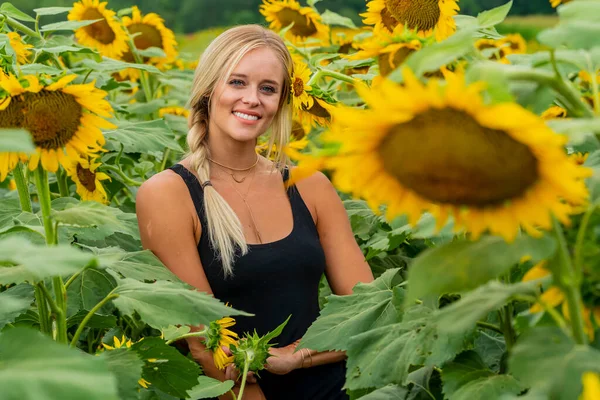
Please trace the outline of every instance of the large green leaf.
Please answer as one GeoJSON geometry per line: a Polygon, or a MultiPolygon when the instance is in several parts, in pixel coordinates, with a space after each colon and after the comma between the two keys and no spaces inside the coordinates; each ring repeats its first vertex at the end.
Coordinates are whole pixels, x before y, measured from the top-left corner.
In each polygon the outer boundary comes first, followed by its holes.
{"type": "Polygon", "coordinates": [[[85,253],[69,246],[60,245],[48,247],[44,246],[37,246],[24,239],[15,237],[10,237],[5,239],[0,239],[0,284],[20,283],[25,281],[36,282],[48,277],[69,275],[77,272],[86,266],[96,262],[95,256],[90,253],[85,253]],[[1,266],[12,264],[16,266],[1,266]]]}
{"type": "Polygon", "coordinates": [[[157,67],[148,64],[144,64],[130,63],[109,58],[103,58],[101,62],[97,62],[92,59],[85,59],[81,61],[81,64],[89,70],[102,73],[111,72],[116,72],[121,71],[128,68],[132,68],[146,71],[155,74],[163,74],[157,67]]]}
{"type": "Polygon", "coordinates": [[[531,256],[533,262],[551,257],[555,250],[555,241],[549,237],[535,239],[528,236],[520,236],[512,243],[506,243],[502,237],[487,236],[477,241],[460,240],[430,249],[417,256],[409,269],[409,279],[410,283],[406,298],[407,305],[416,299],[429,295],[436,295],[466,291],[477,287],[502,274],[518,263],[523,256],[531,256]]]}
{"type": "Polygon", "coordinates": [[[360,397],[360,399],[365,400],[404,400],[408,394],[408,390],[404,388],[397,385],[389,385],[382,388],[376,390],[370,393],[365,396],[360,397]]]}
{"type": "Polygon", "coordinates": [[[347,213],[350,219],[352,229],[355,235],[364,240],[367,240],[373,231],[377,228],[379,216],[375,215],[374,213],[364,200],[345,200],[344,204],[347,213]]]}
{"type": "Polygon", "coordinates": [[[138,153],[161,152],[168,148],[180,152],[184,152],[178,143],[172,131],[163,119],[149,121],[119,121],[117,130],[106,131],[105,135],[109,140],[116,141],[119,145],[123,145],[125,153],[138,153]]]}
{"type": "Polygon", "coordinates": [[[148,381],[154,386],[166,393],[176,397],[183,398],[188,397],[186,392],[197,385],[200,369],[195,362],[185,357],[177,350],[173,347],[166,345],[164,340],[156,337],[147,337],[136,343],[131,347],[145,363],[143,368],[142,377],[148,381]]]}
{"type": "Polygon", "coordinates": [[[57,222],[65,225],[85,227],[96,227],[100,225],[110,225],[116,228],[120,227],[121,224],[109,207],[94,201],[88,201],[67,205],[64,209],[53,212],[53,219],[57,222]]]}
{"type": "Polygon", "coordinates": [[[187,398],[195,400],[198,399],[214,398],[226,393],[234,386],[234,382],[232,380],[228,380],[223,382],[203,375],[198,377],[198,385],[188,391],[187,398]]]}
{"type": "Polygon", "coordinates": [[[0,333],[0,399],[70,400],[115,400],[119,399],[117,392],[117,382],[113,374],[109,370],[104,359],[91,355],[85,354],[78,350],[55,342],[50,338],[30,329],[22,328],[14,328],[0,333]]]}
{"type": "Polygon", "coordinates": [[[18,152],[31,153],[35,151],[35,147],[31,135],[27,130],[21,129],[0,129],[0,152],[18,152]]]}
{"type": "Polygon", "coordinates": [[[399,318],[394,303],[398,304],[402,303],[403,289],[392,287],[392,280],[399,270],[389,270],[372,283],[366,284],[360,283],[356,286],[352,295],[344,296],[331,295],[327,299],[327,304],[317,319],[308,330],[303,337],[299,347],[314,349],[319,351],[334,350],[347,350],[348,342],[351,337],[360,333],[397,322],[399,318]]]}
{"type": "Polygon", "coordinates": [[[44,7],[42,8],[37,8],[33,10],[36,14],[40,16],[55,15],[69,12],[72,8],[73,7],[44,7]]]}
{"type": "Polygon", "coordinates": [[[512,296],[529,294],[530,295],[536,295],[536,282],[528,282],[511,285],[506,285],[496,281],[492,281],[470,292],[463,295],[461,299],[443,308],[436,312],[436,319],[438,322],[440,330],[451,332],[460,332],[475,326],[476,322],[485,317],[488,313],[502,307],[512,296]]]}
{"type": "MultiPolygon", "coordinates": [[[[110,293],[116,286],[116,281],[110,274],[105,271],[90,268],[84,270],[80,275],[75,278],[68,288],[67,293],[67,315],[71,316],[82,310],[90,310],[110,293]]],[[[100,314],[110,314],[114,309],[114,305],[109,302],[102,307],[98,312],[100,314]]]]}
{"type": "Polygon", "coordinates": [[[495,376],[483,377],[470,382],[460,388],[450,399],[453,400],[478,400],[499,399],[509,394],[516,395],[527,389],[520,382],[510,375],[493,375],[495,376]]]}
{"type": "Polygon", "coordinates": [[[121,400],[137,400],[140,387],[138,381],[142,375],[142,369],[144,363],[136,352],[126,348],[116,348],[116,349],[102,352],[99,356],[105,360],[109,370],[113,373],[117,380],[118,393],[121,400]]]}
{"type": "Polygon", "coordinates": [[[472,332],[462,332],[458,334],[448,334],[439,330],[436,322],[431,315],[433,310],[423,305],[418,305],[406,310],[402,323],[380,327],[352,337],[349,342],[348,350],[347,373],[346,387],[352,390],[356,389],[373,387],[378,388],[392,383],[403,385],[407,379],[410,365],[440,366],[452,359],[468,345],[472,332]]]}
{"type": "MultiPolygon", "coordinates": [[[[86,327],[101,329],[108,329],[113,328],[117,323],[117,318],[113,315],[103,315],[96,313],[87,321],[86,327]]],[[[67,319],[67,325],[69,328],[76,325],[79,325],[88,314],[88,310],[81,310],[72,316],[67,319]]]]}
{"type": "Polygon", "coordinates": [[[136,280],[126,278],[120,281],[115,293],[119,295],[113,302],[121,312],[130,315],[136,312],[140,315],[143,321],[154,327],[159,329],[168,325],[187,324],[191,325],[208,324],[213,321],[229,315],[252,315],[226,306],[210,295],[191,289],[185,284],[160,281],[150,284],[143,283],[136,280]]]}
{"type": "Polygon", "coordinates": [[[95,249],[98,255],[101,265],[109,269],[118,273],[124,277],[142,281],[147,280],[166,280],[176,282],[182,281],[168,269],[150,250],[146,250],[135,252],[125,252],[116,248],[110,248],[108,249],[95,249]]]}
{"type": "Polygon", "coordinates": [[[12,323],[15,319],[29,308],[34,298],[34,290],[32,286],[27,284],[20,284],[0,293],[0,330],[8,323],[12,323]]]}
{"type": "Polygon", "coordinates": [[[41,27],[39,31],[45,32],[66,30],[70,31],[74,31],[85,26],[93,24],[97,22],[102,21],[102,19],[89,19],[91,20],[73,21],[63,21],[55,23],[48,24],[41,27]]]}
{"type": "Polygon", "coordinates": [[[0,226],[1,228],[13,225],[12,220],[16,217],[22,212],[18,198],[12,198],[6,197],[0,199],[0,226]]]}
{"type": "Polygon", "coordinates": [[[494,26],[503,22],[512,7],[513,1],[511,0],[509,2],[501,6],[488,10],[482,12],[478,14],[477,19],[478,23],[481,28],[488,28],[494,26]]]}
{"type": "Polygon", "coordinates": [[[0,6],[0,13],[6,16],[11,17],[18,20],[30,22],[36,22],[32,17],[18,9],[9,2],[3,2],[0,6]]]}
{"type": "Polygon", "coordinates": [[[509,370],[515,377],[535,390],[546,394],[548,398],[569,400],[576,399],[582,391],[582,383],[581,378],[584,372],[593,372],[600,373],[600,351],[588,346],[578,345],[558,328],[544,327],[536,327],[527,331],[521,336],[512,350],[509,360],[509,370]]]}
{"type": "Polygon", "coordinates": [[[349,28],[356,29],[356,25],[354,23],[350,18],[342,16],[336,13],[329,10],[325,10],[321,15],[322,21],[327,25],[336,25],[343,26],[349,28]]]}

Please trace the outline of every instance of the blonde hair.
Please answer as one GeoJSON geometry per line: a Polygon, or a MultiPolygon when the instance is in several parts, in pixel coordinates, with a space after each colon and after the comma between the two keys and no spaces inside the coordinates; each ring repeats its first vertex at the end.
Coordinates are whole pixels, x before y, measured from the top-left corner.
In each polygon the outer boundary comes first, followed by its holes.
{"type": "MultiPolygon", "coordinates": [[[[269,152],[267,156],[275,160],[278,169],[284,168],[289,161],[282,149],[288,143],[292,124],[292,110],[289,98],[291,91],[291,80],[293,64],[290,54],[282,39],[275,33],[258,25],[244,25],[227,30],[212,41],[202,55],[195,72],[191,95],[188,105],[191,111],[188,120],[189,131],[187,138],[191,167],[196,170],[201,183],[210,180],[210,164],[208,160],[210,156],[208,145],[210,107],[213,93],[217,85],[225,81],[243,57],[249,52],[257,48],[266,47],[274,51],[284,67],[284,81],[278,111],[274,117],[270,129],[271,133],[268,145],[269,152]],[[270,153],[274,147],[274,154],[270,153]]],[[[207,230],[212,247],[221,261],[225,277],[233,275],[233,264],[237,249],[243,255],[248,252],[248,246],[245,239],[241,222],[233,210],[219,193],[211,185],[204,187],[204,208],[208,225],[202,229],[207,230]]]]}

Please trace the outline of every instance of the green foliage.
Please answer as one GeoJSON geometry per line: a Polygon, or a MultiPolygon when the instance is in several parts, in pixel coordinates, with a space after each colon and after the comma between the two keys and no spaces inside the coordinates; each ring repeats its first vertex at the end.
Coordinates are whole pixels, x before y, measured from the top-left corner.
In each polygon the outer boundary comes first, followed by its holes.
{"type": "Polygon", "coordinates": [[[202,375],[198,377],[198,385],[188,391],[188,397],[191,399],[200,399],[211,398],[219,396],[231,390],[234,385],[233,381],[229,380],[222,382],[218,380],[202,375]]]}
{"type": "Polygon", "coordinates": [[[28,131],[21,129],[0,129],[0,136],[2,137],[2,141],[0,143],[0,152],[22,152],[26,153],[33,152],[35,149],[31,136],[28,131]]]}
{"type": "Polygon", "coordinates": [[[34,291],[32,286],[28,284],[21,284],[12,287],[5,291],[0,293],[0,331],[7,324],[12,323],[17,317],[28,309],[33,301],[34,297],[34,291]]]}
{"type": "Polygon", "coordinates": [[[264,369],[267,359],[271,355],[268,349],[276,344],[270,342],[280,335],[291,317],[291,314],[287,319],[272,331],[261,337],[255,332],[252,334],[246,332],[244,337],[239,340],[237,345],[230,346],[234,359],[234,363],[240,371],[248,370],[257,372],[264,369]]]}
{"type": "Polygon", "coordinates": [[[117,380],[117,386],[120,399],[127,400],[137,400],[138,396],[138,390],[139,386],[137,382],[140,378],[142,374],[142,367],[144,364],[136,353],[125,348],[118,348],[113,350],[102,352],[99,356],[105,360],[109,370],[113,373],[117,380]]]}

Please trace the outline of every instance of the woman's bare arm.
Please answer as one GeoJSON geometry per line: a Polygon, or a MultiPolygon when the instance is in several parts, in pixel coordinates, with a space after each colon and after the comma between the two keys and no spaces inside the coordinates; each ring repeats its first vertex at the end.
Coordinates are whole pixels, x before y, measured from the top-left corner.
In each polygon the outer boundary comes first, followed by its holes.
{"type": "MultiPolygon", "coordinates": [[[[212,294],[212,290],[205,275],[198,253],[196,239],[201,233],[201,227],[186,185],[178,175],[170,171],[164,171],[151,178],[142,185],[138,191],[136,201],[136,211],[143,248],[150,249],[178,278],[191,285],[200,291],[212,294]]],[[[190,338],[188,343],[193,356],[201,364],[206,375],[224,382],[226,373],[216,368],[211,353],[207,351],[198,338],[190,338]]],[[[251,384],[247,388],[244,398],[250,400],[259,400],[264,398],[257,384],[251,384]]],[[[231,400],[231,395],[224,395],[221,400],[231,400]]]]}

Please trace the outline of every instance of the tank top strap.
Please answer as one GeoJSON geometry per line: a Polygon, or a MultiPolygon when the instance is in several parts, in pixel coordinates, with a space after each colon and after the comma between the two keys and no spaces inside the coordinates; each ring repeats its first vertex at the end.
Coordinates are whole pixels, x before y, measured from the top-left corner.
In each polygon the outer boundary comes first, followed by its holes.
{"type": "Polygon", "coordinates": [[[183,180],[188,188],[191,197],[195,207],[197,213],[200,219],[202,226],[206,226],[206,220],[204,204],[204,192],[202,187],[200,183],[194,174],[190,172],[187,168],[180,164],[176,164],[168,168],[178,174],[183,180]]]}
{"type": "MultiPolygon", "coordinates": [[[[287,188],[287,193],[291,207],[295,226],[302,227],[309,230],[312,233],[318,235],[318,233],[311,214],[298,189],[296,185],[294,184],[287,188]]],[[[290,176],[290,168],[286,166],[282,171],[284,185],[287,182],[290,176]]]]}

